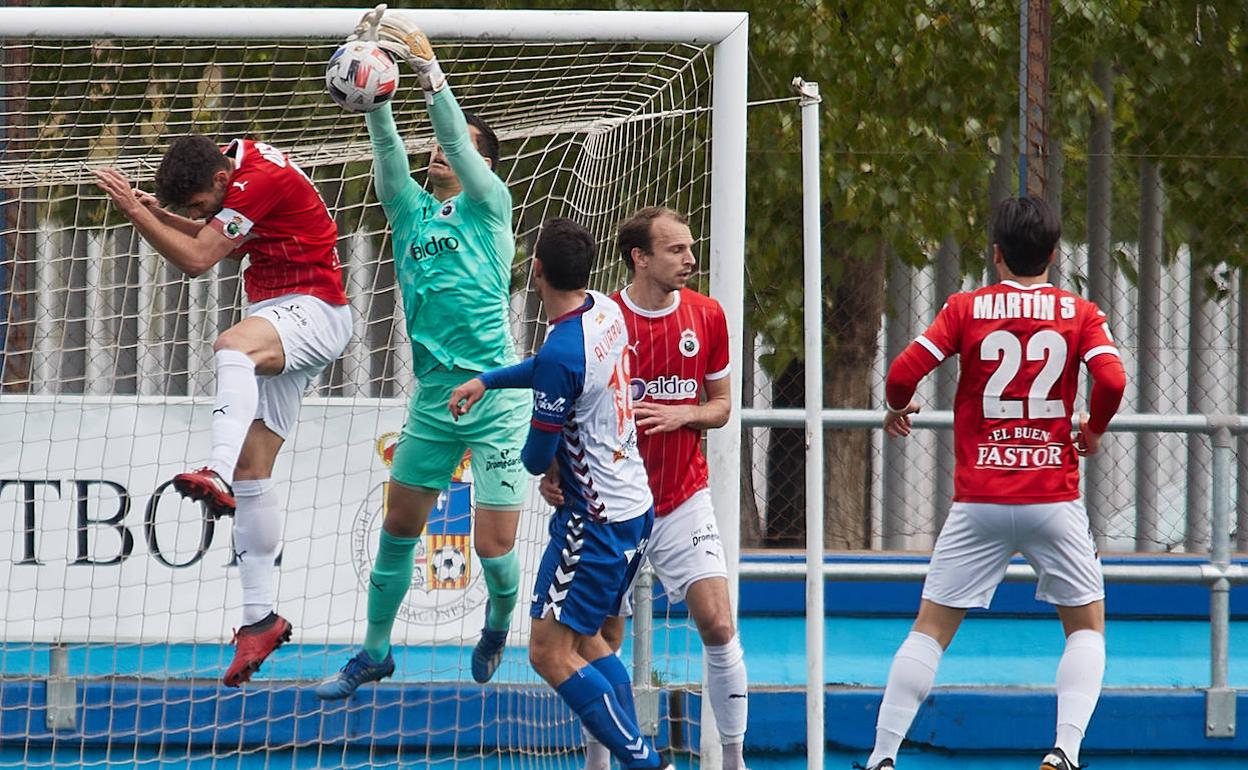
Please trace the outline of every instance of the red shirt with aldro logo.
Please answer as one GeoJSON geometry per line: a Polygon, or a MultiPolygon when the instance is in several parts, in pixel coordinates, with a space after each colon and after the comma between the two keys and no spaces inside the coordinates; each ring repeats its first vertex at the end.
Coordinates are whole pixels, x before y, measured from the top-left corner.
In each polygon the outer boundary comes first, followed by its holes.
{"type": "MultiPolygon", "coordinates": [[[[645,310],[632,303],[625,290],[612,295],[623,312],[630,340],[628,362],[633,401],[675,405],[700,403],[702,390],[707,381],[722,379],[729,375],[728,334],[725,312],[717,301],[686,288],[676,292],[672,306],[656,311],[645,310]]],[[[638,429],[639,447],[655,501],[656,516],[667,515],[708,484],[707,462],[701,450],[702,431],[682,426],[678,430],[648,436],[638,429]]]]}

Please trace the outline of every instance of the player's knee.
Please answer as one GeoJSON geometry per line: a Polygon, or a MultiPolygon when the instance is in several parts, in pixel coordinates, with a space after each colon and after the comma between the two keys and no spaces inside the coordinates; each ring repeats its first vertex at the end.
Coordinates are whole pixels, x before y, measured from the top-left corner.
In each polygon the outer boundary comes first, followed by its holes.
{"type": "Polygon", "coordinates": [[[226,330],[213,342],[213,349],[214,353],[226,351],[233,351],[246,353],[244,342],[240,335],[233,333],[232,330],[226,330]]]}
{"type": "Polygon", "coordinates": [[[727,644],[735,637],[736,631],[730,617],[717,616],[708,620],[710,621],[700,628],[700,635],[704,645],[719,646],[727,644]]]}
{"type": "Polygon", "coordinates": [[[548,674],[552,668],[552,663],[551,659],[552,651],[549,646],[541,643],[534,643],[531,641],[529,648],[529,661],[534,671],[544,678],[549,679],[548,674]]]}
{"type": "Polygon", "coordinates": [[[624,634],[624,628],[622,623],[610,623],[604,625],[601,631],[601,636],[606,645],[613,651],[617,651],[621,648],[624,634]]]}
{"type": "Polygon", "coordinates": [[[477,535],[474,539],[474,547],[478,555],[483,558],[498,558],[504,556],[515,548],[515,533],[499,532],[478,526],[477,535]]]}

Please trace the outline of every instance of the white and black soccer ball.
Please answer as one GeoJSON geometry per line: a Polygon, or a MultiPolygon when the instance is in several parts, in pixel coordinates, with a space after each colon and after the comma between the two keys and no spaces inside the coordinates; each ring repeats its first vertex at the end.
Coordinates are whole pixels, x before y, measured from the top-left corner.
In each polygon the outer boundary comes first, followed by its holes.
{"type": "Polygon", "coordinates": [[[328,92],[334,102],[348,111],[357,112],[371,112],[390,100],[397,91],[399,80],[399,68],[390,55],[375,43],[366,41],[353,41],[344,44],[335,51],[327,66],[325,78],[328,92]]]}
{"type": "Polygon", "coordinates": [[[457,548],[451,545],[443,545],[433,554],[432,563],[436,585],[442,585],[448,583],[452,583],[461,579],[466,572],[466,561],[463,553],[457,548]]]}

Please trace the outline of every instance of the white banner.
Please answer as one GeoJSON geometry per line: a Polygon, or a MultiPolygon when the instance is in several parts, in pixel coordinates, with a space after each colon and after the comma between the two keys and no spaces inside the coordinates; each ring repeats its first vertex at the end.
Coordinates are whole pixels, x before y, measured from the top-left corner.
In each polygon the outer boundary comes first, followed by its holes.
{"type": "MultiPolygon", "coordinates": [[[[69,641],[162,643],[227,641],[241,621],[241,591],[233,561],[231,517],[209,518],[199,505],[181,499],[168,483],[175,474],[204,464],[210,452],[210,401],[132,397],[4,397],[0,398],[0,543],[9,557],[0,567],[0,584],[4,605],[3,641],[69,641]]],[[[359,643],[364,634],[368,577],[381,525],[388,459],[407,411],[399,400],[310,399],[304,404],[295,433],[279,455],[273,478],[286,515],[277,610],[294,624],[296,643],[359,643]]],[[[436,642],[473,643],[483,622],[486,589],[469,536],[470,476],[444,496],[417,550],[414,581],[395,628],[395,644],[436,642]]],[[[525,635],[530,587],[545,541],[545,506],[538,511],[534,491],[529,511],[522,516],[517,544],[522,567],[521,590],[513,627],[514,641],[525,635]]]]}

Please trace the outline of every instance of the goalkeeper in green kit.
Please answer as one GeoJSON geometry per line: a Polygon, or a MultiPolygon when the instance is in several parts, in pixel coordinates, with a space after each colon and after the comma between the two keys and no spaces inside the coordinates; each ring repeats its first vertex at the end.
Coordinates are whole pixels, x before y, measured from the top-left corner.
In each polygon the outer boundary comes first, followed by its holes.
{"type": "Polygon", "coordinates": [[[517,363],[508,320],[509,284],[515,246],[510,192],[496,172],[500,144],[492,130],[480,119],[461,111],[424,34],[403,11],[386,13],[384,5],[365,15],[350,39],[375,40],[383,49],[412,66],[422,87],[437,140],[428,163],[428,191],[411,179],[408,158],[388,104],[365,115],[374,155],[375,188],[392,230],[393,254],[411,341],[417,386],[394,456],[380,541],[370,578],[366,637],[362,651],[315,690],[322,699],[348,698],[362,684],[391,676],[395,667],[389,644],[394,620],[412,580],[414,550],[430,513],[468,448],[475,488],[475,544],[489,592],[486,623],[471,660],[474,680],[488,682],[501,660],[519,584],[519,562],[513,546],[520,510],[530,482],[520,458],[532,406],[530,395],[522,390],[492,390],[469,416],[454,422],[446,407],[453,388],[486,370],[517,363]]]}

